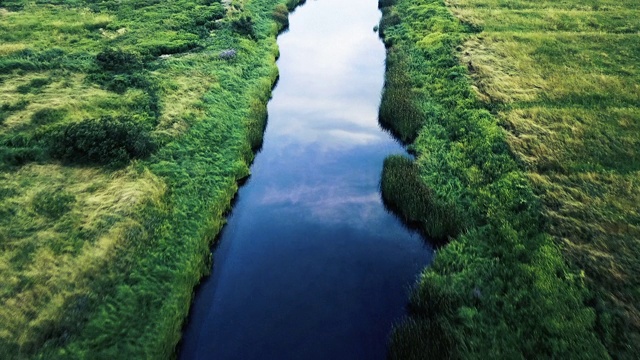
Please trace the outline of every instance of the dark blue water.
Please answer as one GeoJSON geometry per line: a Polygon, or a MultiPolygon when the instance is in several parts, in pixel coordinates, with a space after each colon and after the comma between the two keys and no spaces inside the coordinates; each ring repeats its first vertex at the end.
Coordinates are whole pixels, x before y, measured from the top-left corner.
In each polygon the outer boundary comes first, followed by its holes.
{"type": "Polygon", "coordinates": [[[280,80],[269,106],[269,120],[263,148],[253,164],[251,178],[240,190],[237,202],[215,250],[212,274],[198,289],[181,345],[180,359],[386,359],[387,339],[393,324],[403,316],[410,288],[419,272],[431,259],[432,250],[419,235],[405,228],[398,219],[384,208],[379,191],[379,181],[384,157],[405,150],[377,125],[377,112],[383,82],[385,49],[372,29],[378,22],[377,0],[320,0],[308,2],[290,17],[290,32],[280,35],[280,80]]]}

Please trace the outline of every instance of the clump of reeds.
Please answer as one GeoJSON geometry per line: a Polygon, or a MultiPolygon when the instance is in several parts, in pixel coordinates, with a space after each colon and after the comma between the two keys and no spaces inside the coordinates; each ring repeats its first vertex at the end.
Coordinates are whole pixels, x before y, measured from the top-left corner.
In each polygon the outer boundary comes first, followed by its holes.
{"type": "Polygon", "coordinates": [[[278,23],[279,29],[280,30],[284,30],[288,28],[289,24],[288,13],[289,15],[289,10],[286,5],[282,4],[277,4],[272,14],[273,19],[278,23]]]}
{"type": "Polygon", "coordinates": [[[393,51],[389,51],[388,55],[385,82],[379,113],[379,122],[383,127],[391,132],[400,140],[404,143],[411,143],[417,136],[419,131],[424,124],[424,116],[416,106],[415,95],[413,94],[411,81],[406,70],[407,65],[403,62],[399,60],[393,55],[393,51]]]}
{"type": "Polygon", "coordinates": [[[382,195],[385,203],[410,224],[416,224],[438,243],[446,241],[449,237],[453,237],[460,233],[467,225],[469,221],[463,215],[463,211],[456,206],[438,198],[434,191],[427,186],[425,182],[420,176],[419,166],[412,160],[403,156],[395,155],[386,158],[384,163],[381,184],[382,195]]]}

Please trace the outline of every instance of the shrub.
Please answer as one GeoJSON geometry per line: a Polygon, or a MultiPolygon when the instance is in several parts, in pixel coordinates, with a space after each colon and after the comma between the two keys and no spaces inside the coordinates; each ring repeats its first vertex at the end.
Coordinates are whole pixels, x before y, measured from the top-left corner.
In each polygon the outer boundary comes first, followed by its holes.
{"type": "Polygon", "coordinates": [[[139,73],[135,73],[133,74],[120,74],[112,76],[108,76],[101,80],[106,80],[101,84],[107,89],[114,92],[121,94],[125,92],[130,88],[136,88],[144,90],[151,89],[152,85],[149,81],[143,74],[139,73]]]}
{"type": "Polygon", "coordinates": [[[43,154],[42,148],[34,147],[17,147],[6,146],[0,145],[0,169],[6,167],[21,166],[29,162],[35,161],[42,158],[43,154]]]}
{"type": "Polygon", "coordinates": [[[107,48],[96,55],[96,63],[104,70],[116,72],[128,72],[142,67],[142,61],[140,55],[132,52],[128,52],[120,49],[107,48]]]}
{"type": "Polygon", "coordinates": [[[379,0],[378,3],[378,8],[380,9],[391,6],[395,5],[396,1],[397,0],[379,0]]]}
{"type": "Polygon", "coordinates": [[[50,153],[51,157],[70,162],[121,165],[132,159],[148,156],[155,150],[155,145],[152,139],[148,128],[128,117],[118,117],[104,116],[98,119],[89,119],[68,125],[56,133],[52,138],[50,153]]]}
{"type": "Polygon", "coordinates": [[[379,30],[378,35],[382,38],[384,42],[386,47],[390,47],[393,42],[386,32],[389,28],[400,24],[400,18],[398,14],[394,8],[383,8],[382,13],[383,11],[383,16],[380,22],[379,26],[379,30]]]}
{"type": "Polygon", "coordinates": [[[256,35],[255,36],[254,24],[251,16],[243,16],[239,18],[232,21],[232,27],[235,32],[241,35],[246,36],[250,38],[255,39],[256,35]]]}
{"type": "Polygon", "coordinates": [[[186,53],[195,49],[199,46],[196,37],[192,37],[187,39],[178,39],[166,42],[158,43],[145,44],[141,44],[141,53],[143,53],[146,59],[150,60],[155,58],[161,55],[186,53]]]}
{"type": "Polygon", "coordinates": [[[37,111],[32,115],[31,119],[31,123],[35,125],[41,125],[53,123],[62,120],[66,114],[66,110],[60,109],[45,108],[37,111]]]}
{"type": "Polygon", "coordinates": [[[27,48],[0,59],[0,73],[7,73],[14,70],[19,70],[30,71],[48,69],[73,68],[81,67],[81,61],[77,61],[82,57],[80,56],[73,59],[61,49],[57,48],[53,48],[38,52],[31,49],[27,48]]]}
{"type": "Polygon", "coordinates": [[[303,5],[306,1],[307,0],[287,0],[286,5],[289,11],[293,11],[296,7],[297,6],[303,5]]]}
{"type": "Polygon", "coordinates": [[[207,9],[199,12],[195,15],[193,21],[196,26],[203,26],[209,30],[215,29],[215,21],[223,18],[226,12],[225,8],[220,4],[218,3],[211,6],[207,9]]]}

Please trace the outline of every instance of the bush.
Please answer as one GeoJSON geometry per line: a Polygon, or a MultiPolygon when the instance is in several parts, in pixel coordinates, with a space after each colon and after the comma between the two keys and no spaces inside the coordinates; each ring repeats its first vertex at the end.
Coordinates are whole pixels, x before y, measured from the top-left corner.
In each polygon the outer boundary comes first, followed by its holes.
{"type": "Polygon", "coordinates": [[[396,1],[397,0],[379,0],[378,3],[378,8],[380,9],[391,6],[395,5],[396,1]]]}
{"type": "Polygon", "coordinates": [[[184,39],[178,39],[166,42],[159,43],[141,44],[141,51],[147,60],[153,59],[161,55],[168,55],[184,53],[195,50],[199,45],[197,40],[194,35],[190,38],[184,39]]]}
{"type": "Polygon", "coordinates": [[[251,16],[243,16],[239,18],[232,21],[232,27],[235,32],[241,35],[246,36],[250,38],[255,39],[256,35],[255,36],[254,24],[251,16]]]}
{"type": "Polygon", "coordinates": [[[383,16],[380,22],[378,31],[379,35],[383,40],[386,47],[390,47],[393,42],[386,32],[389,28],[400,24],[401,20],[398,14],[394,8],[382,8],[383,16]]]}
{"type": "Polygon", "coordinates": [[[77,69],[83,67],[81,59],[82,55],[78,55],[74,58],[65,53],[63,49],[53,48],[38,52],[31,49],[27,48],[7,56],[0,58],[0,73],[8,73],[15,70],[34,71],[38,70],[67,68],[68,69],[73,68],[77,69]]]}
{"type": "Polygon", "coordinates": [[[119,74],[113,74],[105,73],[93,74],[89,77],[91,81],[93,81],[99,84],[107,90],[122,94],[131,88],[135,88],[143,90],[150,90],[154,85],[148,80],[143,72],[137,72],[139,73],[119,74]]]}
{"type": "Polygon", "coordinates": [[[307,0],[287,0],[287,2],[286,7],[287,7],[289,11],[293,11],[296,7],[297,6],[303,5],[306,1],[307,0]]]}
{"type": "Polygon", "coordinates": [[[57,122],[63,119],[66,113],[66,110],[60,109],[45,108],[37,111],[32,115],[31,119],[31,123],[35,125],[42,125],[57,122]]]}
{"type": "Polygon", "coordinates": [[[43,150],[37,147],[16,147],[0,145],[0,169],[4,169],[6,167],[21,166],[29,162],[35,161],[43,157],[43,150]]]}
{"type": "Polygon", "coordinates": [[[215,21],[223,18],[226,12],[223,6],[219,4],[214,4],[207,9],[199,12],[194,15],[193,21],[195,26],[203,26],[209,30],[215,29],[216,26],[215,21]]]}
{"type": "Polygon", "coordinates": [[[145,157],[151,154],[155,149],[155,145],[152,139],[148,128],[128,117],[118,117],[104,116],[96,120],[90,119],[71,124],[60,130],[54,135],[49,154],[54,158],[70,162],[121,165],[132,159],[145,157]]]}
{"type": "Polygon", "coordinates": [[[142,61],[140,55],[132,52],[128,52],[120,49],[107,48],[96,55],[96,63],[104,70],[116,72],[129,72],[133,70],[140,69],[142,66],[142,61]]]}

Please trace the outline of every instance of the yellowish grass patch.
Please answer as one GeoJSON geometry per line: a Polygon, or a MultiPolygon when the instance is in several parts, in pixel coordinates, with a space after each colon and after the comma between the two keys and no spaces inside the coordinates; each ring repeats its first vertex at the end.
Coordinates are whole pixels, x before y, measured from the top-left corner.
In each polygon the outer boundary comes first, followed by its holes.
{"type": "Polygon", "coordinates": [[[513,152],[528,171],[528,175],[542,199],[550,231],[574,266],[584,270],[590,288],[603,307],[598,309],[605,343],[611,354],[624,358],[640,349],[640,271],[637,262],[640,252],[640,131],[640,70],[638,66],[638,3],[610,1],[583,3],[577,1],[503,2],[495,0],[447,0],[452,12],[465,23],[483,27],[485,31],[469,37],[459,59],[468,66],[480,100],[497,105],[496,114],[507,131],[507,140],[513,152]]]}
{"type": "Polygon", "coordinates": [[[163,85],[161,99],[162,112],[159,121],[157,132],[173,137],[177,136],[187,131],[189,127],[189,119],[195,119],[202,120],[206,115],[204,109],[200,104],[203,96],[216,82],[215,78],[209,74],[205,74],[197,70],[186,69],[180,73],[156,73],[155,75],[163,79],[159,82],[163,85]]]}
{"type": "Polygon", "coordinates": [[[9,232],[0,233],[10,237],[3,239],[4,249],[0,255],[0,286],[3,290],[0,299],[0,321],[4,324],[0,336],[3,340],[18,343],[20,347],[26,347],[41,340],[43,329],[56,323],[65,315],[62,310],[72,298],[86,293],[92,277],[98,276],[102,268],[109,262],[124,234],[130,228],[139,227],[135,214],[147,202],[159,203],[165,191],[165,185],[147,170],[137,171],[134,166],[112,173],[92,168],[72,168],[55,165],[27,165],[14,174],[2,174],[4,188],[13,188],[17,194],[3,201],[18,211],[11,221],[2,223],[2,227],[9,228],[9,232]],[[64,192],[73,196],[74,200],[67,213],[58,219],[51,219],[33,210],[36,195],[45,191],[64,192]],[[63,228],[65,223],[71,223],[83,230],[87,237],[74,240],[76,249],[66,247],[60,248],[59,244],[74,243],[67,238],[79,235],[65,232],[63,228]],[[11,229],[16,226],[30,229],[17,234],[11,229]]]}

